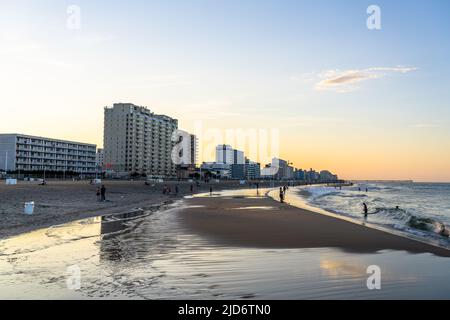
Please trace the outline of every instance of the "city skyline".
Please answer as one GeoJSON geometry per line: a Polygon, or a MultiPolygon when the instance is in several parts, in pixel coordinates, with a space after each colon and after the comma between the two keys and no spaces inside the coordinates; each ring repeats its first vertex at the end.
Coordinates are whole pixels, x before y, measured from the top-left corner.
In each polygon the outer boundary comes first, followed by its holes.
{"type": "MultiPolygon", "coordinates": [[[[0,12],[1,41],[0,58],[3,113],[13,120],[2,124],[2,133],[23,133],[103,145],[103,107],[116,102],[127,102],[147,106],[153,112],[179,119],[179,128],[193,133],[196,122],[200,121],[205,128],[230,129],[278,129],[280,133],[280,155],[302,168],[326,168],[346,179],[450,181],[450,109],[449,77],[450,22],[444,17],[450,6],[446,1],[389,2],[378,0],[382,15],[382,30],[368,30],[366,25],[368,1],[351,1],[341,4],[331,1],[319,1],[322,5],[318,7],[307,1],[264,2],[198,1],[187,3],[172,1],[171,5],[156,1],[148,3],[137,1],[127,5],[126,13],[118,3],[79,1],[81,28],[73,30],[66,27],[68,1],[57,4],[46,1],[36,3],[18,2],[2,3],[0,12]],[[173,9],[174,3],[183,16],[173,9]]],[[[211,160],[200,158],[200,162],[211,160]]]]}

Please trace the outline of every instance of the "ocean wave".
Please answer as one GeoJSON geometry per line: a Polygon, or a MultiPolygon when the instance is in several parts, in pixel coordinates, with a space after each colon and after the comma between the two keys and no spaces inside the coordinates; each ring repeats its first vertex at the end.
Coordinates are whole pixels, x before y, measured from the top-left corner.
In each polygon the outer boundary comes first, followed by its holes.
{"type": "MultiPolygon", "coordinates": [[[[428,212],[429,207],[423,206],[421,199],[416,199],[419,188],[415,189],[410,185],[405,186],[365,185],[359,185],[348,188],[337,189],[333,187],[315,186],[303,188],[302,190],[307,192],[306,202],[310,205],[338,215],[359,219],[363,218],[362,209],[362,204],[365,203],[369,206],[369,221],[374,224],[408,232],[414,234],[419,234],[424,238],[437,237],[440,239],[449,238],[450,231],[448,227],[450,225],[448,213],[441,215],[428,212]],[[368,192],[365,189],[367,186],[368,192]]],[[[439,203],[434,203],[433,210],[438,211],[434,208],[443,205],[439,203]]],[[[421,195],[425,197],[429,195],[421,195]]]]}

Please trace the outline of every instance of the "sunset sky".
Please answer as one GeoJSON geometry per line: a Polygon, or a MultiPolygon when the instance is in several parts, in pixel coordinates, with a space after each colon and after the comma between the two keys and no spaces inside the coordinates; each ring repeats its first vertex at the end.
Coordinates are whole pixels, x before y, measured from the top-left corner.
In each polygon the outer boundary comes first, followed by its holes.
{"type": "Polygon", "coordinates": [[[103,107],[118,102],[128,102],[149,107],[153,112],[179,118],[179,127],[191,132],[199,122],[206,129],[277,129],[280,133],[280,155],[302,169],[328,169],[347,179],[413,179],[419,181],[450,181],[450,2],[433,0],[410,1],[318,0],[200,0],[122,1],[41,1],[1,0],[0,5],[0,51],[1,133],[23,133],[103,144],[103,107]],[[381,30],[369,30],[366,25],[368,6],[373,4],[381,8],[381,30]],[[69,5],[80,7],[80,29],[67,26],[69,5]]]}

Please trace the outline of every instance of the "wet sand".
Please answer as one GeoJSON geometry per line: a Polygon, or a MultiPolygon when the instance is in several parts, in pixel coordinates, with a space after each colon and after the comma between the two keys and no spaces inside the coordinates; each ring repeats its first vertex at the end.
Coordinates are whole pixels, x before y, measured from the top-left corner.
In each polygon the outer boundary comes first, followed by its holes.
{"type": "MultiPolygon", "coordinates": [[[[356,253],[346,252],[340,248],[307,248],[305,239],[296,239],[294,233],[299,221],[307,221],[303,215],[321,215],[308,212],[292,211],[288,205],[280,205],[268,198],[254,198],[254,190],[228,190],[212,197],[178,200],[161,210],[89,218],[43,229],[0,240],[0,299],[260,299],[448,299],[450,295],[449,273],[450,259],[429,253],[415,254],[394,250],[384,250],[371,253],[356,253]],[[367,286],[368,266],[379,266],[382,273],[382,290],[369,290],[367,286]],[[208,232],[200,230],[185,220],[196,219],[208,232]],[[75,269],[80,278],[79,287],[72,287],[75,269]],[[253,228],[265,231],[264,235],[255,240],[253,228]],[[216,234],[210,234],[214,228],[223,230],[216,234]],[[219,207],[218,211],[206,210],[212,206],[219,207]],[[302,219],[297,221],[292,215],[300,215],[302,219]],[[281,242],[285,237],[290,243],[281,242]],[[215,214],[225,217],[210,217],[215,214]],[[284,249],[291,244],[293,249],[284,249]]],[[[334,239],[330,239],[322,245],[331,245],[334,239]]],[[[311,237],[320,238],[320,234],[311,233],[311,237]]],[[[342,221],[344,227],[351,223],[342,221]]],[[[323,227],[332,226],[327,221],[323,227]]]]}
{"type": "MultiPolygon", "coordinates": [[[[95,216],[130,212],[141,209],[160,209],[185,195],[190,194],[190,187],[191,183],[170,181],[159,184],[146,186],[144,181],[111,181],[105,180],[107,202],[99,202],[96,196],[96,191],[99,185],[90,185],[88,181],[48,181],[48,186],[41,186],[36,182],[21,182],[17,185],[12,186],[5,185],[4,181],[0,181],[0,239],[50,226],[95,216]],[[24,202],[35,202],[34,214],[30,217],[24,214],[24,202]],[[166,183],[172,190],[173,195],[163,195],[162,190],[166,183]],[[174,195],[175,185],[179,185],[179,195],[174,195]]],[[[203,184],[194,187],[194,192],[208,191],[211,185],[215,190],[243,187],[236,182],[223,182],[219,183],[203,184]]]]}
{"type": "MultiPolygon", "coordinates": [[[[192,198],[188,202],[189,208],[184,210],[181,218],[186,227],[197,234],[201,235],[218,244],[228,246],[259,248],[289,249],[306,248],[338,248],[347,252],[360,253],[374,253],[384,250],[399,250],[417,254],[422,253],[430,253],[443,257],[450,257],[450,250],[431,245],[332,217],[277,202],[265,195],[258,198],[241,196],[220,197],[210,196],[192,198]]],[[[248,195],[256,192],[251,191],[248,195]]]]}

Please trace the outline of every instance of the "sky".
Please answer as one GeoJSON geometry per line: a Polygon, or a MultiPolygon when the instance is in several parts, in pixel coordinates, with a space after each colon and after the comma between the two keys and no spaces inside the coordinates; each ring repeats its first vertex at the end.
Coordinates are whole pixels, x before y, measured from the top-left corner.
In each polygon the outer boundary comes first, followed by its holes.
{"type": "MultiPolygon", "coordinates": [[[[389,1],[341,0],[197,0],[125,1],[44,0],[36,1],[0,0],[0,109],[2,116],[0,133],[21,133],[103,144],[103,108],[117,102],[128,102],[148,107],[157,114],[165,114],[179,119],[179,128],[192,132],[201,126],[203,133],[247,130],[276,130],[279,134],[279,155],[301,169],[327,169],[346,179],[412,179],[418,181],[450,181],[450,2],[446,0],[389,1]],[[369,5],[380,7],[381,29],[373,31],[367,27],[369,5]]],[[[212,160],[207,153],[200,160],[212,160]]]]}

